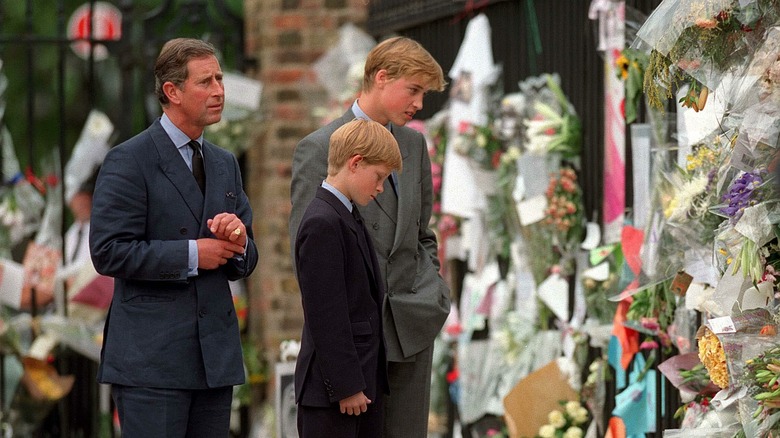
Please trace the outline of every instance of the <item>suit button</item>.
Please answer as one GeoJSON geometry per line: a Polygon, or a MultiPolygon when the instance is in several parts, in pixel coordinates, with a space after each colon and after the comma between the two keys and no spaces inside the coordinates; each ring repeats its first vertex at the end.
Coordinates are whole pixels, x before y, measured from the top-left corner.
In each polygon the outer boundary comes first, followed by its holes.
{"type": "Polygon", "coordinates": [[[392,291],[388,291],[387,294],[392,297],[393,295],[394,297],[394,292],[392,291]]]}
{"type": "Polygon", "coordinates": [[[393,258],[391,257],[389,258],[388,259],[388,263],[391,264],[393,263],[393,258]]]}
{"type": "Polygon", "coordinates": [[[419,228],[420,225],[420,221],[421,220],[417,219],[416,224],[419,228]]]}
{"type": "Polygon", "coordinates": [[[186,235],[188,230],[187,229],[186,227],[181,227],[179,231],[181,235],[186,235]]]}
{"type": "Polygon", "coordinates": [[[207,313],[206,309],[201,309],[198,313],[198,314],[200,317],[204,317],[208,314],[207,313]]]}
{"type": "Polygon", "coordinates": [[[415,260],[419,259],[419,252],[414,254],[416,255],[414,256],[415,260]]]}
{"type": "Polygon", "coordinates": [[[414,286],[411,290],[412,293],[415,294],[417,293],[417,288],[415,287],[414,286]]]}
{"type": "Polygon", "coordinates": [[[379,228],[379,224],[375,222],[372,224],[372,228],[375,230],[378,230],[379,228]]]}

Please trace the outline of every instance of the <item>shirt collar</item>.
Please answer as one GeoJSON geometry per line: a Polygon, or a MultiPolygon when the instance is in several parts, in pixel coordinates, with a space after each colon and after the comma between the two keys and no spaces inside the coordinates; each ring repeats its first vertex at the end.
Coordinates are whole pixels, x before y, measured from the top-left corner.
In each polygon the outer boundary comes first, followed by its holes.
{"type": "MultiPolygon", "coordinates": [[[[372,120],[360,107],[358,103],[358,99],[356,99],[353,103],[351,109],[355,117],[355,118],[368,120],[372,120]]],[[[387,129],[392,131],[391,129],[391,125],[389,122],[385,126],[387,129]]]]}
{"type": "MultiPolygon", "coordinates": [[[[191,139],[177,127],[173,123],[164,112],[160,120],[161,125],[169,137],[177,148],[181,148],[187,145],[191,139]]],[[[202,147],[203,141],[203,133],[196,140],[202,147]]]]}
{"type": "Polygon", "coordinates": [[[345,206],[352,213],[352,204],[350,200],[342,193],[336,188],[330,184],[323,180],[322,187],[335,195],[345,206]]]}

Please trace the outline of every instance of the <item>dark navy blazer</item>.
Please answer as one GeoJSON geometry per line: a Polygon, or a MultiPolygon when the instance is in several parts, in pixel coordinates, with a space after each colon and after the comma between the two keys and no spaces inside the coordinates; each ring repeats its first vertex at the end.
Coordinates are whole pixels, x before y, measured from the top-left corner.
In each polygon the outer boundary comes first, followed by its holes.
{"type": "Polygon", "coordinates": [[[203,196],[192,174],[158,119],[146,130],[110,150],[100,170],[94,194],[90,233],[90,247],[93,263],[99,273],[116,278],[114,294],[105,327],[98,377],[99,382],[134,386],[191,389],[237,385],[245,381],[238,325],[228,281],[247,277],[256,266],[258,255],[252,236],[252,212],[243,188],[238,162],[232,154],[208,142],[203,143],[204,164],[207,181],[203,196]],[[248,241],[246,254],[214,270],[200,270],[197,276],[188,278],[188,240],[212,236],[206,221],[221,212],[235,213],[246,226],[248,241]]]}
{"type": "Polygon", "coordinates": [[[301,291],[305,319],[303,328],[301,347],[295,370],[296,401],[304,406],[327,407],[362,390],[370,400],[374,400],[378,391],[387,392],[386,360],[382,329],[381,309],[384,292],[376,256],[371,240],[346,207],[334,194],[319,186],[316,194],[303,215],[295,246],[296,271],[301,291]]]}

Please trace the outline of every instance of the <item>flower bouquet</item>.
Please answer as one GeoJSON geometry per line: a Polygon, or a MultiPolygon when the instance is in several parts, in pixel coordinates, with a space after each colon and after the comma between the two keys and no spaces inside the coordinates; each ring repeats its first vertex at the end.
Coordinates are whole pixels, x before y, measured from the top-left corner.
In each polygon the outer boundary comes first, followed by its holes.
{"type": "Polygon", "coordinates": [[[662,97],[671,97],[672,90],[682,82],[696,84],[689,95],[683,98],[685,104],[697,110],[703,109],[702,94],[708,88],[715,88],[726,73],[744,69],[754,48],[759,47],[767,27],[777,22],[780,12],[780,5],[772,0],[707,0],[698,2],[677,0],[665,0],[648,19],[637,34],[637,40],[632,44],[633,48],[652,48],[644,83],[649,103],[656,108],[663,108],[662,97]]]}
{"type": "Polygon", "coordinates": [[[574,161],[579,158],[581,146],[581,124],[572,105],[565,96],[559,84],[558,75],[546,75],[547,89],[551,92],[553,99],[549,101],[538,99],[533,103],[531,118],[524,120],[526,141],[524,145],[527,152],[539,155],[550,153],[559,154],[563,159],[574,161]]]}
{"type": "Polygon", "coordinates": [[[551,411],[548,415],[548,424],[541,426],[535,438],[582,438],[590,418],[588,410],[581,405],[579,401],[559,401],[562,409],[551,411]]]}
{"type": "Polygon", "coordinates": [[[559,263],[563,270],[564,276],[574,273],[574,258],[580,243],[584,236],[584,220],[582,200],[582,193],[577,181],[577,174],[572,168],[564,167],[559,170],[557,175],[551,175],[545,195],[547,200],[547,208],[545,212],[545,218],[542,223],[544,233],[550,237],[552,246],[561,259],[559,263]]]}

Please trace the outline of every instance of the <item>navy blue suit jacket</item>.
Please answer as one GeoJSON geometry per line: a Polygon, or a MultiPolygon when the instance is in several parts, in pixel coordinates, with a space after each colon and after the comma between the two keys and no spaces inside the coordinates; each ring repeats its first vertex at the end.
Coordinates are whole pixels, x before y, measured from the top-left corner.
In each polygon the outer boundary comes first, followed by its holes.
{"type": "Polygon", "coordinates": [[[340,400],[362,391],[369,399],[374,400],[378,391],[387,392],[386,360],[382,329],[381,309],[384,292],[376,256],[371,240],[338,197],[320,186],[302,218],[295,246],[296,271],[301,291],[305,319],[302,334],[301,349],[297,359],[295,374],[296,401],[304,406],[329,407],[340,400]]]}
{"type": "Polygon", "coordinates": [[[100,382],[134,386],[191,389],[236,385],[245,382],[237,319],[228,282],[248,276],[257,264],[258,256],[251,229],[252,213],[244,191],[238,163],[232,154],[205,141],[202,148],[207,182],[203,196],[192,174],[158,119],[146,130],[109,151],[99,173],[94,194],[90,233],[90,247],[93,263],[99,273],[115,278],[114,296],[106,322],[98,376],[100,382]],[[188,278],[188,240],[212,236],[206,221],[221,212],[235,213],[246,226],[248,241],[246,253],[215,270],[200,270],[197,276],[188,278]]]}

